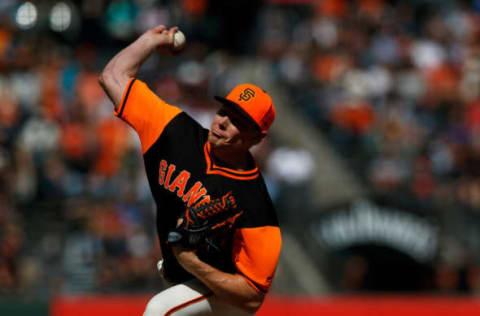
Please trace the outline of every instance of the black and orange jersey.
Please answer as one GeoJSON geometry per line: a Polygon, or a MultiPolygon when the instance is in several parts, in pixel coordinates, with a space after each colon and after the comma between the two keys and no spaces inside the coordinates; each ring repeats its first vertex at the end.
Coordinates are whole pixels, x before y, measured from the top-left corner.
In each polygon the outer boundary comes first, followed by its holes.
{"type": "Polygon", "coordinates": [[[217,165],[212,157],[207,130],[200,126],[196,121],[176,107],[166,103],[152,92],[146,84],[132,77],[125,89],[120,105],[114,113],[134,128],[140,137],[146,172],[152,194],[157,206],[157,228],[164,261],[165,277],[175,282],[183,282],[192,278],[177,262],[167,242],[168,232],[174,229],[178,218],[185,208],[205,199],[216,199],[231,191],[239,208],[244,212],[235,223],[235,230],[220,253],[213,253],[198,254],[204,261],[226,272],[239,273],[257,290],[264,292],[269,289],[277,264],[281,247],[281,237],[277,218],[263,179],[252,157],[250,155],[251,170],[239,171],[217,165]]]}

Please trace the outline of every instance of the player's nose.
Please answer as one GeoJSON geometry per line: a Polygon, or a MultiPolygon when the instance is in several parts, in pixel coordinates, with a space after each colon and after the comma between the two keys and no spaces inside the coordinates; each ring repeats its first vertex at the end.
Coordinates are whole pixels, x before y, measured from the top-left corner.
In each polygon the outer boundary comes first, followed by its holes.
{"type": "Polygon", "coordinates": [[[223,130],[225,130],[228,125],[228,117],[226,116],[222,116],[219,121],[219,127],[223,130]]]}

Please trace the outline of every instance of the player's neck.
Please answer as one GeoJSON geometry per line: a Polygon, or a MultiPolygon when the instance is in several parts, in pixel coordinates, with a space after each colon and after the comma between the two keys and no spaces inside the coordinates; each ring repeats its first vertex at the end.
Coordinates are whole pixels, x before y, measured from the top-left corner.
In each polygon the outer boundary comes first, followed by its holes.
{"type": "Polygon", "coordinates": [[[215,164],[221,166],[240,171],[244,170],[248,170],[249,165],[248,152],[233,152],[230,150],[223,150],[219,148],[215,148],[217,149],[212,149],[212,157],[215,164]]]}

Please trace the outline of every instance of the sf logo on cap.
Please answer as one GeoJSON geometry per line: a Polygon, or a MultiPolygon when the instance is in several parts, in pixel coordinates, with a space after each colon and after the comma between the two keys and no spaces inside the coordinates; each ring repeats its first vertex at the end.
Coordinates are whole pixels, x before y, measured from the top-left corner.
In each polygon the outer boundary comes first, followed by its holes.
{"type": "Polygon", "coordinates": [[[255,96],[255,92],[251,89],[250,88],[246,88],[240,95],[239,97],[239,101],[244,100],[242,101],[247,101],[253,97],[255,96]]]}

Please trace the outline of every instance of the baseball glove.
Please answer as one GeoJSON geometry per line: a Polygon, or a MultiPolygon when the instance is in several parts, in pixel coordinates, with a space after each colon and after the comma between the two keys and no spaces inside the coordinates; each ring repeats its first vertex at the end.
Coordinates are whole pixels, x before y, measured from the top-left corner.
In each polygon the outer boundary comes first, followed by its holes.
{"type": "Polygon", "coordinates": [[[197,249],[204,246],[220,251],[219,246],[213,242],[220,235],[228,233],[232,228],[235,222],[243,213],[243,211],[239,211],[234,197],[231,191],[222,197],[208,202],[203,202],[187,208],[185,212],[180,217],[182,220],[179,226],[173,231],[169,232],[167,241],[171,244],[179,244],[187,248],[197,249]]]}

